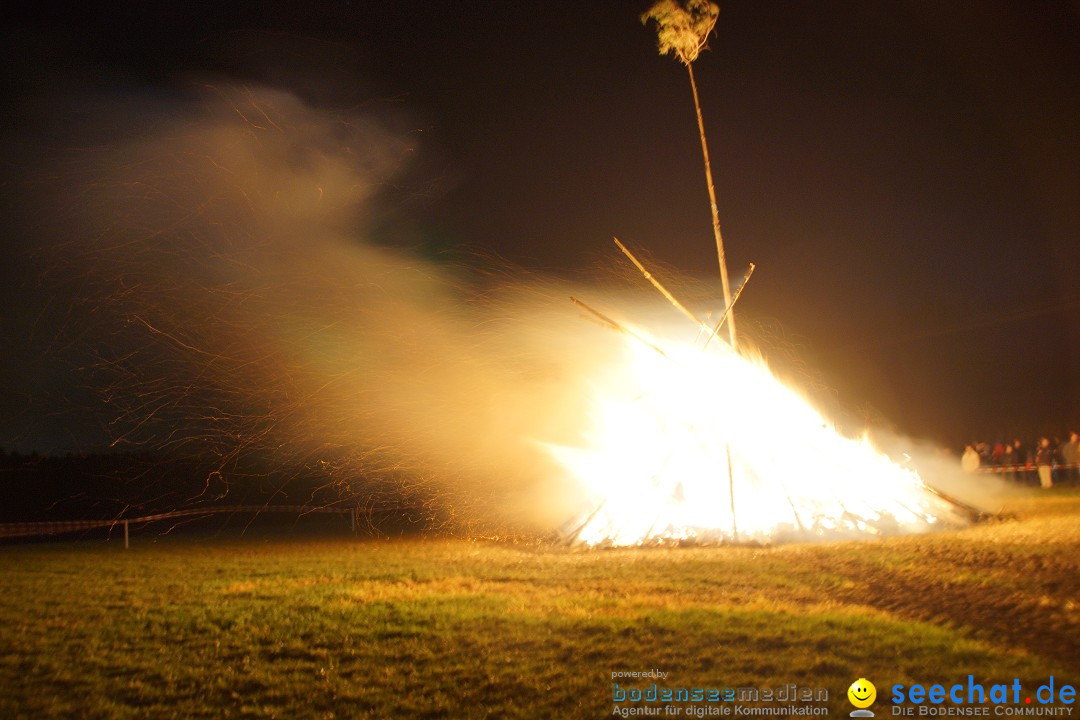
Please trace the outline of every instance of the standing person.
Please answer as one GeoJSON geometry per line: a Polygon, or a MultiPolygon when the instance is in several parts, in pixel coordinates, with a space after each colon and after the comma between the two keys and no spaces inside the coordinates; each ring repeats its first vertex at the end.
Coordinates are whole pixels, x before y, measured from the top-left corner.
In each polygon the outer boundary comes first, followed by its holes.
{"type": "MultiPolygon", "coordinates": [[[[1080,461],[1080,437],[1076,431],[1069,433],[1069,439],[1062,445],[1060,453],[1064,464],[1069,465],[1077,465],[1080,461]]],[[[1077,479],[1080,475],[1080,468],[1074,468],[1063,471],[1063,477],[1077,479]]]]}
{"type": "Polygon", "coordinates": [[[977,471],[981,464],[980,457],[973,444],[970,444],[966,446],[961,459],[961,464],[963,471],[971,473],[977,471]]]}
{"type": "Polygon", "coordinates": [[[1003,467],[1004,479],[1009,482],[1014,482],[1016,479],[1016,473],[1012,466],[1017,463],[1012,444],[1005,443],[1003,449],[1000,462],[1003,467]]]}
{"type": "Polygon", "coordinates": [[[994,443],[991,459],[992,464],[997,465],[1003,464],[1002,459],[1005,449],[1005,444],[1000,438],[994,443]]]}
{"type": "Polygon", "coordinates": [[[1026,485],[1029,480],[1028,465],[1030,459],[1025,447],[1020,439],[1015,439],[1013,444],[1014,452],[1014,463],[1024,466],[1017,474],[1017,478],[1026,485]]]}
{"type": "Polygon", "coordinates": [[[1036,454],[1035,463],[1037,467],[1041,487],[1044,489],[1049,489],[1053,486],[1052,477],[1052,467],[1054,450],[1048,437],[1042,437],[1039,444],[1036,454]]]}

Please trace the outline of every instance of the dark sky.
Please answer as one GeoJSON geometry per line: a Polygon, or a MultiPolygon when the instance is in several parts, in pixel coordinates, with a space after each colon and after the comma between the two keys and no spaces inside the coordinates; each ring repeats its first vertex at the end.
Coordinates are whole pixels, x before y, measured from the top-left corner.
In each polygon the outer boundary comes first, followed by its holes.
{"type": "MultiPolygon", "coordinates": [[[[809,365],[850,405],[884,417],[905,432],[954,442],[975,435],[1059,433],[1080,423],[1080,9],[1076,2],[790,2],[727,0],[709,50],[695,65],[711,150],[731,273],[738,278],[751,260],[758,269],[739,306],[748,326],[781,327],[809,365]]],[[[235,81],[286,88],[318,107],[375,113],[415,139],[416,158],[390,198],[395,232],[404,244],[442,250],[466,247],[490,253],[537,273],[570,274],[609,256],[614,234],[690,276],[711,277],[715,262],[693,107],[685,70],[655,52],[655,34],[637,20],[648,1],[367,3],[319,2],[81,4],[42,3],[5,19],[3,62],[6,152],[4,212],[18,214],[28,149],[78,132],[78,113],[51,117],[47,127],[22,110],[46,95],[89,92],[170,96],[195,81],[235,81]]],[[[42,352],[38,304],[47,293],[24,289],[32,269],[16,220],[10,220],[3,294],[5,359],[0,410],[0,444],[60,449],[83,436],[76,392],[42,352]]]]}

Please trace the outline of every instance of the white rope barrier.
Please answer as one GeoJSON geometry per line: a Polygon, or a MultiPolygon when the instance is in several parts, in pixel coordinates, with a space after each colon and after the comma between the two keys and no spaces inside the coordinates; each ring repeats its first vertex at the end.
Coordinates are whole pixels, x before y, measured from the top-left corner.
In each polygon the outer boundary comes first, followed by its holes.
{"type": "MultiPolygon", "coordinates": [[[[212,506],[173,511],[136,517],[105,520],[80,520],[4,523],[0,524],[0,538],[28,537],[61,534],[93,529],[123,527],[125,548],[129,546],[129,525],[145,523],[175,518],[205,516],[226,513],[293,513],[301,515],[312,514],[349,514],[352,532],[356,532],[358,517],[362,510],[358,507],[316,507],[296,505],[237,505],[233,506],[212,506]]],[[[362,509],[365,513],[398,511],[412,509],[404,506],[386,506],[362,509]]]]}
{"type": "MultiPolygon", "coordinates": [[[[975,472],[986,473],[1032,472],[1037,470],[1038,465],[1034,463],[1028,464],[998,465],[980,465],[975,472]]],[[[1080,464],[1068,464],[1050,463],[1051,470],[1068,469],[1075,469],[1080,468],[1080,464]]]]}

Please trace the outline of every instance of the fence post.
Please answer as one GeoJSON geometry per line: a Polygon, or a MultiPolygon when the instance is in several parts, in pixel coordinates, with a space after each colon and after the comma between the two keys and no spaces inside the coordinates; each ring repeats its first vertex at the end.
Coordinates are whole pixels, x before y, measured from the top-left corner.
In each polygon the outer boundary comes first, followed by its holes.
{"type": "Polygon", "coordinates": [[[126,518],[123,522],[124,536],[124,546],[125,550],[129,548],[129,522],[126,518]]]}

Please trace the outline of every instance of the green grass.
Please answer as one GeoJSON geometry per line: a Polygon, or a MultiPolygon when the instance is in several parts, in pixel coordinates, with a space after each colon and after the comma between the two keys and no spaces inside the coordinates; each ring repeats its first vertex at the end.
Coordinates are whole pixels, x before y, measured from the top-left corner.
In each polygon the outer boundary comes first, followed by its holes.
{"type": "Polygon", "coordinates": [[[847,716],[846,687],[859,676],[872,679],[884,700],[892,683],[964,681],[970,672],[986,685],[1019,676],[1032,689],[1052,675],[1060,682],[1080,683],[1080,494],[1057,490],[1051,497],[1028,495],[1013,503],[1018,521],[987,524],[957,532],[862,543],[791,545],[773,548],[719,548],[582,551],[441,540],[228,541],[156,538],[147,531],[134,535],[132,550],[100,541],[0,547],[0,718],[85,717],[89,718],[600,717],[611,716],[611,671],[657,668],[670,672],[668,684],[686,686],[819,686],[829,689],[831,716],[847,716]]]}

